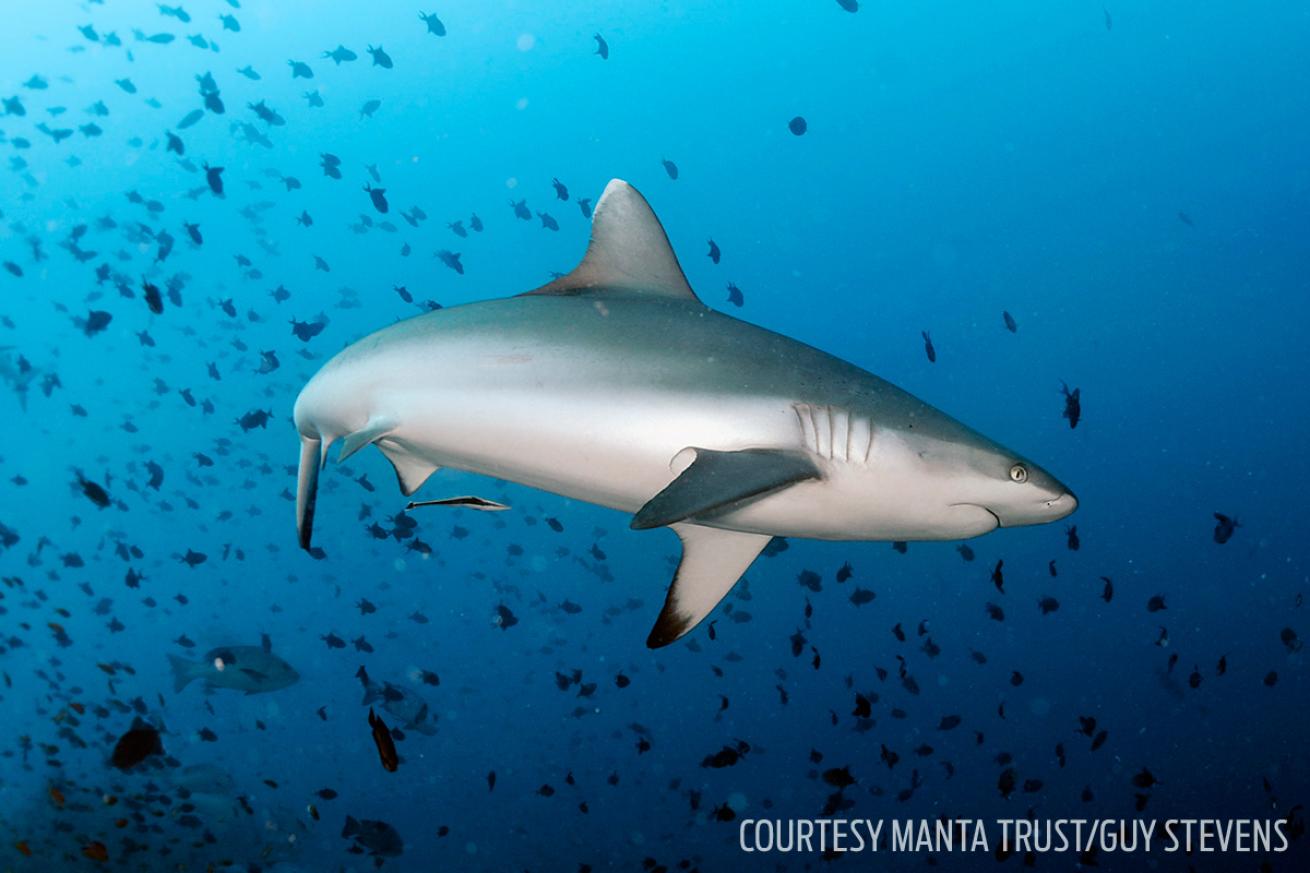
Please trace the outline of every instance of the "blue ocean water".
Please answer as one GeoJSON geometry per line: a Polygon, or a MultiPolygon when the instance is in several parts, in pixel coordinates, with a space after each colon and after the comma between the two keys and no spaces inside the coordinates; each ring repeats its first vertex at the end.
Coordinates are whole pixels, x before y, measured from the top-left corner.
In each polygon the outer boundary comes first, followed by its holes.
{"type": "MultiPolygon", "coordinates": [[[[113,869],[464,870],[819,869],[820,854],[743,855],[738,823],[757,818],[1280,818],[1301,835],[1310,776],[1305,746],[1307,545],[1299,515],[1307,483],[1305,391],[1310,213],[1310,17],[1299,4],[990,3],[746,2],[440,3],[426,23],[409,2],[6,3],[0,30],[1,173],[0,470],[1,868],[56,871],[100,862],[113,869]],[[529,290],[574,267],[589,237],[587,211],[612,177],[632,182],[658,213],[692,286],[710,306],[831,352],[885,378],[1053,471],[1079,494],[1078,513],[1057,524],[997,531],[970,542],[972,561],[952,543],[777,541],[706,623],[669,648],[644,647],[680,552],[669,531],[630,531],[624,514],[503,482],[441,470],[419,496],[474,493],[514,507],[496,515],[442,507],[407,515],[387,461],[371,448],[323,473],[314,555],[296,545],[294,399],[307,380],[344,345],[406,316],[529,290]],[[240,646],[269,649],[299,673],[295,684],[263,693],[175,686],[169,661],[240,646]],[[407,717],[395,773],[380,767],[359,668],[388,703],[407,717]],[[163,752],[123,771],[110,758],[136,717],[159,731],[163,752]],[[348,818],[391,825],[404,850],[374,832],[342,834],[348,818]],[[1061,385],[1079,389],[1082,417],[1071,429],[1061,385]],[[1238,519],[1230,541],[1216,543],[1214,512],[1238,519]],[[162,314],[148,307],[144,282],[160,288],[162,314]],[[461,274],[433,255],[458,252],[461,274]],[[363,187],[385,190],[385,215],[363,187]]],[[[1281,854],[1016,854],[1003,863],[1063,869],[1305,869],[1306,841],[1281,854]]],[[[888,853],[833,862],[901,869],[994,867],[993,851],[888,853]]]]}

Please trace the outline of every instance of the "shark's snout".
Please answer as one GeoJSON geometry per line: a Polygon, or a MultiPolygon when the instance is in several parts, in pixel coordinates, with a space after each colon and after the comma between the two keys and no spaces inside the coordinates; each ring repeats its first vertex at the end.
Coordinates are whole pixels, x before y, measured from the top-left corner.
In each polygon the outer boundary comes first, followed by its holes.
{"type": "Polygon", "coordinates": [[[1066,489],[1058,493],[1044,495],[1034,500],[1002,506],[991,506],[985,507],[997,518],[999,527],[1014,527],[1050,523],[1066,517],[1077,509],[1078,501],[1073,492],[1066,489]]]}

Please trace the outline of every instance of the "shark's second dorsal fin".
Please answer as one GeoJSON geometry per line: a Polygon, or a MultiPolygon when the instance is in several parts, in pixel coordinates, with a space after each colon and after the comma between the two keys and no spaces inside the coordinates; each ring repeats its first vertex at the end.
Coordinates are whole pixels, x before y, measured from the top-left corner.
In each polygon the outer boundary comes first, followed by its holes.
{"type": "Polygon", "coordinates": [[[615,178],[607,186],[593,212],[591,240],[582,262],[570,273],[525,295],[633,295],[666,297],[698,301],[684,275],[662,226],[644,197],[628,183],[615,178]]]}

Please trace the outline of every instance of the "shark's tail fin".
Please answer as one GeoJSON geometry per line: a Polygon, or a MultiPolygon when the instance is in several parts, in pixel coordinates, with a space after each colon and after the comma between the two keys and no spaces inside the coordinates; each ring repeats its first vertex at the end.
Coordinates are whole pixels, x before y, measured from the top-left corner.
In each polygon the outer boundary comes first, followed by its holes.
{"type": "Polygon", "coordinates": [[[296,505],[297,519],[297,528],[300,546],[306,550],[310,549],[316,504],[317,483],[322,462],[321,440],[302,435],[298,474],[296,505]]]}
{"type": "Polygon", "coordinates": [[[194,669],[195,663],[169,653],[168,657],[173,676],[175,692],[180,692],[200,674],[194,669]]]}

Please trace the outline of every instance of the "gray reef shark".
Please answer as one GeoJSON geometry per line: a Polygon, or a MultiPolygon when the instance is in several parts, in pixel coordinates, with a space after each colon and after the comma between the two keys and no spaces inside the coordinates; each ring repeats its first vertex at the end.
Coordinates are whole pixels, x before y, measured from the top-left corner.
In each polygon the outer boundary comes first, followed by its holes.
{"type": "Polygon", "coordinates": [[[682,539],[683,556],[647,644],[654,649],[680,638],[710,613],[774,536],[838,540],[941,540],[973,537],[1001,527],[1040,524],[1064,518],[1078,507],[1072,491],[1045,470],[869,372],[805,344],[710,309],[691,290],[661,225],[645,199],[626,182],[613,180],[596,206],[587,255],[573,272],[525,294],[441,309],[385,327],[338,352],[303,388],[293,413],[301,441],[296,520],[302,547],[310,548],[318,477],[332,443],[342,441],[341,460],[374,443],[394,466],[402,493],[412,495],[439,466],[485,474],[630,513],[634,530],[668,526],[682,539]]]}

